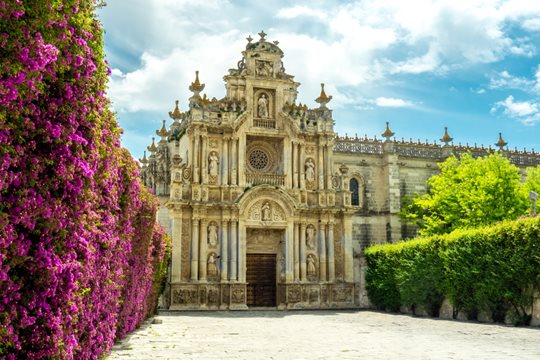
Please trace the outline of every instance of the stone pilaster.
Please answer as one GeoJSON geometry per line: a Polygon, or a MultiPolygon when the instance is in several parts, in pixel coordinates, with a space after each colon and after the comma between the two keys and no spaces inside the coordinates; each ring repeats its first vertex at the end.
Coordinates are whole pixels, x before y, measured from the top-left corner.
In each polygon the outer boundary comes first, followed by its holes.
{"type": "Polygon", "coordinates": [[[202,178],[202,183],[204,184],[208,184],[208,160],[209,162],[208,155],[208,138],[206,133],[202,135],[201,140],[201,156],[202,164],[201,168],[202,178]]]}
{"type": "Polygon", "coordinates": [[[299,163],[300,169],[300,187],[301,189],[305,189],[305,145],[303,144],[299,144],[300,148],[300,159],[299,163]]]}
{"type": "Polygon", "coordinates": [[[240,237],[239,235],[238,258],[238,281],[244,283],[246,280],[246,242],[247,238],[246,229],[245,225],[241,221],[239,224],[240,237]]]}
{"type": "Polygon", "coordinates": [[[294,251],[294,240],[295,226],[293,221],[289,221],[287,229],[285,235],[285,249],[286,271],[286,282],[289,283],[293,281],[294,273],[294,261],[293,257],[294,251]]]}
{"type": "Polygon", "coordinates": [[[170,213],[172,224],[172,248],[171,261],[172,259],[171,268],[171,282],[180,282],[182,278],[181,270],[182,252],[181,242],[182,232],[182,214],[180,210],[172,209],[171,208],[170,213]]]}
{"type": "Polygon", "coordinates": [[[199,250],[199,220],[197,217],[193,217],[192,222],[192,228],[191,251],[191,281],[198,281],[198,272],[199,250]]]}
{"type": "Polygon", "coordinates": [[[292,163],[292,174],[293,180],[292,187],[294,188],[298,188],[298,174],[299,176],[298,167],[298,145],[296,142],[292,142],[292,152],[293,156],[292,163]]]}
{"type": "Polygon", "coordinates": [[[236,185],[238,184],[238,180],[237,173],[238,169],[237,160],[238,162],[237,155],[237,147],[238,139],[234,137],[231,141],[231,185],[236,185]]]}
{"type": "Polygon", "coordinates": [[[221,242],[220,247],[221,245],[221,281],[226,282],[228,278],[228,220],[222,220],[221,227],[221,242]]]}
{"type": "Polygon", "coordinates": [[[221,184],[224,185],[228,185],[229,183],[228,178],[229,180],[229,140],[228,138],[224,138],[222,144],[221,169],[222,167],[221,180],[221,184]]]}
{"type": "Polygon", "coordinates": [[[320,223],[318,234],[319,240],[319,266],[320,280],[321,282],[326,281],[327,277],[327,260],[326,251],[327,253],[326,244],[326,237],[325,239],[326,231],[326,227],[324,223],[320,223]]]}
{"type": "Polygon", "coordinates": [[[207,279],[207,251],[208,237],[208,233],[207,229],[208,221],[202,219],[200,230],[201,233],[199,237],[200,241],[199,248],[200,248],[199,253],[199,280],[204,283],[207,279]]]}
{"type": "Polygon", "coordinates": [[[332,223],[328,223],[327,230],[328,228],[328,281],[331,282],[335,282],[335,257],[334,252],[335,254],[334,241],[334,224],[332,223]]]}
{"type": "Polygon", "coordinates": [[[230,263],[230,274],[229,279],[234,282],[238,280],[237,273],[238,263],[237,265],[238,253],[238,219],[231,219],[231,241],[230,252],[231,256],[230,263]]]}
{"type": "Polygon", "coordinates": [[[306,273],[306,224],[302,222],[300,225],[300,280],[304,282],[305,282],[307,278],[306,273]]]}
{"type": "Polygon", "coordinates": [[[344,280],[347,282],[354,282],[353,257],[352,231],[352,214],[346,213],[343,218],[343,224],[344,230],[343,234],[344,238],[343,240],[344,246],[344,280]]]}
{"type": "Polygon", "coordinates": [[[194,137],[193,156],[193,169],[194,167],[193,176],[193,182],[195,183],[199,183],[200,181],[200,166],[199,162],[200,158],[200,136],[198,131],[196,130],[193,135],[194,137]]]}
{"type": "MultiPolygon", "coordinates": [[[[324,167],[323,158],[323,145],[319,143],[317,154],[318,152],[318,186],[319,190],[323,190],[325,187],[324,167]]],[[[322,139],[319,140],[322,142],[322,139]]]]}
{"type": "Polygon", "coordinates": [[[299,236],[300,228],[299,223],[294,223],[294,236],[293,234],[294,242],[294,250],[293,254],[294,258],[294,281],[298,281],[299,279],[300,268],[299,251],[299,236]]]}

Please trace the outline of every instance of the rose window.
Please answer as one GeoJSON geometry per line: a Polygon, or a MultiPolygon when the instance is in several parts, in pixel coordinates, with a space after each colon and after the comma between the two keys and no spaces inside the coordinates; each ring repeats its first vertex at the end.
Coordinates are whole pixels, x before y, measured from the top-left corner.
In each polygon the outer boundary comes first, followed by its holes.
{"type": "Polygon", "coordinates": [[[260,149],[255,149],[249,153],[249,165],[255,170],[262,171],[268,168],[270,164],[270,159],[268,155],[264,150],[260,149]]]}

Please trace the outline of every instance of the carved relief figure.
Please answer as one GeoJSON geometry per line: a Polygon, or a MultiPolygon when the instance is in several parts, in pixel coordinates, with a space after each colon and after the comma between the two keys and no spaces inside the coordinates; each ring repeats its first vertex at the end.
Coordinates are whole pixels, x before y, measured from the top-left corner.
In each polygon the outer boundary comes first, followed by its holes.
{"type": "Polygon", "coordinates": [[[214,253],[211,253],[208,258],[207,263],[207,274],[209,277],[213,277],[217,276],[217,273],[216,258],[214,253]]]}
{"type": "Polygon", "coordinates": [[[306,161],[305,170],[305,177],[307,181],[312,182],[315,180],[315,165],[312,159],[310,158],[306,161]]]}
{"type": "Polygon", "coordinates": [[[308,277],[316,277],[317,275],[316,263],[314,255],[310,254],[309,254],[307,258],[307,273],[308,277]]]}
{"type": "Polygon", "coordinates": [[[209,172],[210,176],[215,177],[219,176],[218,175],[218,167],[219,159],[216,152],[214,151],[213,150],[210,154],[209,159],[209,166],[208,164],[209,172]]]}
{"type": "Polygon", "coordinates": [[[272,74],[272,64],[266,61],[258,61],[258,64],[256,72],[258,76],[271,76],[272,74]]]}
{"type": "Polygon", "coordinates": [[[213,247],[217,246],[218,240],[218,229],[216,224],[212,222],[208,226],[208,244],[212,247],[213,247]]]}
{"type": "Polygon", "coordinates": [[[315,228],[312,226],[314,225],[309,225],[306,230],[306,244],[308,248],[313,249],[315,248],[315,228]]]}
{"type": "Polygon", "coordinates": [[[270,204],[267,202],[265,202],[261,208],[262,218],[263,221],[270,221],[271,219],[271,211],[270,204]]]}
{"type": "Polygon", "coordinates": [[[268,104],[268,100],[265,94],[262,94],[258,101],[258,116],[261,118],[267,118],[269,117],[268,104]]]}

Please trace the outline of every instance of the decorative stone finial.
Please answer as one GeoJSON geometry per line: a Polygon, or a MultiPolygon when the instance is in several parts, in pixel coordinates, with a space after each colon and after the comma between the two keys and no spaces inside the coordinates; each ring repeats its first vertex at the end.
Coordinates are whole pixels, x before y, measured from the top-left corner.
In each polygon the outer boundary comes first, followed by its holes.
{"type": "Polygon", "coordinates": [[[265,36],[267,35],[262,29],[261,32],[258,33],[259,37],[260,35],[260,40],[258,41],[265,41],[265,36]]]}
{"type": "Polygon", "coordinates": [[[315,101],[320,104],[320,108],[326,108],[326,104],[330,102],[332,98],[332,96],[327,96],[324,90],[325,83],[321,83],[321,92],[319,96],[315,101]]]}
{"type": "Polygon", "coordinates": [[[205,85],[206,84],[201,84],[199,80],[199,72],[198,70],[194,73],[196,74],[196,78],[194,82],[192,82],[189,88],[189,90],[193,92],[195,97],[195,95],[198,96],[200,92],[204,89],[205,85]]]}
{"type": "Polygon", "coordinates": [[[386,122],[386,129],[382,135],[382,136],[386,138],[386,142],[390,141],[391,137],[395,135],[395,133],[390,130],[389,126],[389,122],[386,122]]]}
{"type": "Polygon", "coordinates": [[[146,155],[146,151],[144,151],[144,154],[142,159],[139,159],[140,162],[143,166],[144,168],[148,162],[146,155]]]}
{"type": "Polygon", "coordinates": [[[147,148],[150,152],[151,154],[157,150],[157,148],[155,144],[155,137],[152,137],[152,142],[151,146],[148,146],[147,148]]]}
{"type": "Polygon", "coordinates": [[[166,137],[170,134],[170,131],[168,131],[166,125],[166,121],[164,120],[162,120],[162,126],[160,130],[156,130],[156,135],[157,135],[161,137],[161,141],[164,141],[166,137]]]}
{"type": "Polygon", "coordinates": [[[246,39],[248,42],[249,43],[251,43],[253,39],[250,34],[246,39]]]}
{"type": "Polygon", "coordinates": [[[277,46],[279,43],[279,41],[275,40],[277,41],[273,41],[273,44],[277,46]]]}
{"type": "Polygon", "coordinates": [[[173,111],[168,113],[170,118],[176,121],[181,119],[182,115],[179,109],[179,102],[177,99],[175,102],[175,107],[173,111]]]}
{"type": "Polygon", "coordinates": [[[448,133],[447,127],[444,127],[445,131],[443,137],[439,140],[444,143],[446,144],[443,146],[447,146],[451,141],[452,143],[453,139],[448,133]]]}
{"type": "Polygon", "coordinates": [[[504,147],[508,144],[502,137],[502,133],[500,131],[499,133],[499,139],[497,143],[494,144],[498,147],[500,148],[498,149],[502,151],[504,147]]]}

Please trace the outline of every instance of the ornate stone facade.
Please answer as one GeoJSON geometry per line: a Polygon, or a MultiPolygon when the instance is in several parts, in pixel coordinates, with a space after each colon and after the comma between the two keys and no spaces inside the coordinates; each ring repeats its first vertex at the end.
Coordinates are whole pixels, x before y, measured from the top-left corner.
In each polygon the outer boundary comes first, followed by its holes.
{"type": "MultiPolygon", "coordinates": [[[[393,135],[388,126],[381,140],[336,135],[332,111],[326,106],[331,100],[322,87],[315,109],[296,103],[298,84],[284,69],[281,49],[262,32],[256,43],[250,37],[238,65],[224,77],[227,93],[221,100],[206,98],[197,71],[195,80],[189,87],[192,93],[187,112],[180,112],[178,105],[169,114],[173,121],[169,128],[164,124],[156,133],[161,139],[147,148],[151,155],[142,159],[141,177],[145,185],[153,190],[163,204],[158,217],[173,238],[170,281],[166,296],[169,309],[243,309],[260,304],[281,309],[302,308],[358,307],[365,304],[365,296],[359,292],[363,280],[360,254],[365,246],[375,243],[393,242],[414,235],[415,229],[401,224],[398,214],[405,195],[425,191],[425,181],[437,171],[437,164],[451,154],[470,151],[478,157],[488,153],[491,149],[449,145],[452,140],[446,131],[441,145],[391,139],[393,135]]],[[[540,164],[539,154],[504,150],[505,154],[520,167],[540,164]]],[[[502,148],[506,145],[502,139],[496,144],[502,148]]]]}

